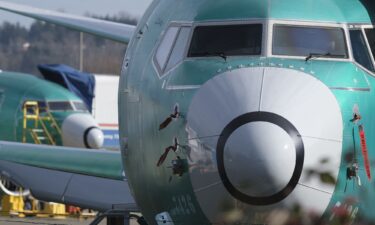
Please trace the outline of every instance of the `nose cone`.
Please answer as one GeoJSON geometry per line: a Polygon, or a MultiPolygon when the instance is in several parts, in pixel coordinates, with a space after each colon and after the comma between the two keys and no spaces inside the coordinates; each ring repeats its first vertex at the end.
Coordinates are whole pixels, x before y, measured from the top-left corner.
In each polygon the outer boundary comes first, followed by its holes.
{"type": "Polygon", "coordinates": [[[323,183],[318,176],[311,177],[309,171],[327,172],[336,178],[340,165],[342,138],[342,119],[340,109],[336,99],[328,87],[313,77],[303,72],[280,68],[243,68],[218,75],[204,84],[197,92],[190,105],[187,117],[188,144],[191,150],[189,161],[191,169],[190,176],[198,201],[210,222],[230,224],[240,223],[249,224],[265,224],[269,222],[268,217],[274,211],[290,209],[297,205],[309,213],[322,214],[326,210],[336,186],[323,183]],[[328,160],[327,164],[321,165],[322,160],[328,160]],[[230,213],[237,215],[234,220],[230,213]]]}
{"type": "Polygon", "coordinates": [[[248,196],[259,197],[264,197],[273,195],[286,187],[292,176],[295,166],[295,149],[293,141],[289,135],[281,128],[274,124],[259,121],[244,125],[233,131],[227,140],[224,147],[219,148],[223,154],[224,165],[223,172],[226,173],[228,180],[238,192],[248,196]]]}
{"type": "Polygon", "coordinates": [[[228,125],[224,130],[218,141],[217,154],[218,170],[225,186],[230,193],[248,204],[257,205],[263,205],[276,203],[288,195],[295,187],[301,175],[302,167],[304,156],[303,146],[295,128],[284,119],[274,114],[257,112],[246,114],[237,118],[228,125]],[[288,124],[276,124],[280,121],[288,124]]]}
{"type": "Polygon", "coordinates": [[[62,128],[62,138],[64,146],[85,148],[89,148],[98,149],[102,147],[104,141],[104,137],[103,132],[99,129],[97,124],[91,115],[87,114],[80,113],[76,113],[69,116],[63,121],[62,128]]]}
{"type": "Polygon", "coordinates": [[[88,129],[87,129],[84,136],[84,140],[86,141],[85,145],[89,148],[98,149],[102,147],[103,146],[104,138],[103,132],[98,128],[96,127],[92,127],[88,129]]]}

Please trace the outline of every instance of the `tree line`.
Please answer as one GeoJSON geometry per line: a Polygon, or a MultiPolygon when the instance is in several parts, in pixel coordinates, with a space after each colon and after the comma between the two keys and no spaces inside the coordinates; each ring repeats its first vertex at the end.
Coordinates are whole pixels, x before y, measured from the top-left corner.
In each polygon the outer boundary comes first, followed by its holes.
{"type": "MultiPolygon", "coordinates": [[[[4,71],[14,71],[34,74],[38,75],[37,64],[64,64],[79,69],[80,61],[80,32],[75,31],[59,26],[43,22],[35,21],[29,28],[16,24],[5,22],[0,26],[0,69],[4,71]]],[[[83,34],[83,70],[86,72],[104,74],[120,74],[121,66],[127,45],[87,34],[83,34]]],[[[135,25],[137,23],[136,19],[130,17],[123,13],[115,16],[107,16],[100,19],[103,19],[135,25]]],[[[92,17],[99,18],[99,17],[91,15],[92,17]]]]}

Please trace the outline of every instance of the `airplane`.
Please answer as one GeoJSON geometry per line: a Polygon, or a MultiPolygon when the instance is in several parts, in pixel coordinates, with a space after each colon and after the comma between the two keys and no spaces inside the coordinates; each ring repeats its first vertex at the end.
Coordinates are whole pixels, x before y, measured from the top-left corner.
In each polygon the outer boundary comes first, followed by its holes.
{"type": "MultiPolygon", "coordinates": [[[[104,136],[102,131],[87,109],[81,99],[64,88],[52,83],[29,74],[18,73],[5,71],[0,71],[0,140],[5,141],[64,146],[99,149],[103,146],[104,136]]],[[[22,195],[29,195],[29,191],[25,190],[21,191],[15,191],[14,186],[0,182],[0,187],[2,191],[9,195],[17,196],[22,195]]]]}
{"type": "Polygon", "coordinates": [[[99,129],[98,125],[89,112],[81,99],[66,89],[55,84],[32,75],[5,71],[0,71],[0,140],[7,141],[56,145],[97,149],[101,148],[103,143],[103,132],[99,129]]]}
{"type": "Polygon", "coordinates": [[[1,9],[99,35],[129,44],[124,60],[119,88],[119,118],[121,153],[107,159],[107,154],[75,149],[59,148],[59,155],[44,155],[39,146],[0,142],[0,170],[4,176],[22,183],[40,198],[91,206],[106,210],[140,210],[147,224],[187,225],[192,224],[302,224],[309,219],[311,223],[334,224],[370,223],[375,221],[374,209],[375,195],[373,175],[375,154],[373,102],[375,37],[373,24],[375,9],[372,2],[361,0],[267,0],[194,0],[188,1],[154,0],[136,27],[57,13],[0,1],[1,9]],[[71,153],[76,154],[75,163],[69,163],[71,153]],[[37,181],[29,174],[38,174],[37,181]],[[99,191],[94,188],[101,184],[103,188],[99,191]],[[32,160],[35,153],[39,156],[38,160],[32,160]]]}

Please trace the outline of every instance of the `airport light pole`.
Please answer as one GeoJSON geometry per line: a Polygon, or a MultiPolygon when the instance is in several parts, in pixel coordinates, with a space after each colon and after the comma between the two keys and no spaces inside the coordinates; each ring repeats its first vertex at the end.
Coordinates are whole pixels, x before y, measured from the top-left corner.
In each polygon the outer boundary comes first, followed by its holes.
{"type": "Polygon", "coordinates": [[[83,34],[84,36],[83,32],[80,32],[80,55],[79,70],[82,71],[83,71],[83,52],[84,48],[83,43],[83,34]]]}

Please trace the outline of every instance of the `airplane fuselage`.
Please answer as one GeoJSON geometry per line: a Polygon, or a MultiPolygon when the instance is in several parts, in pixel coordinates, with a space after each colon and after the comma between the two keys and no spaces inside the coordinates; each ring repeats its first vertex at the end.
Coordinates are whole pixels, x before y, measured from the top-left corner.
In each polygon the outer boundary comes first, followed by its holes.
{"type": "Polygon", "coordinates": [[[149,224],[157,224],[157,214],[167,212],[175,224],[268,224],[277,212],[290,212],[298,206],[304,212],[333,224],[341,218],[343,209],[349,219],[375,220],[372,210],[375,200],[373,174],[375,119],[372,113],[374,106],[374,66],[369,37],[365,29],[372,29],[370,15],[360,1],[353,0],[343,3],[336,1],[246,1],[184,1],[164,0],[153,2],[140,23],[125,56],[119,91],[120,136],[123,161],[137,203],[149,224]],[[171,122],[161,129],[160,124],[169,117],[171,122]],[[368,61],[360,57],[368,54],[368,61]]]}
{"type": "MultiPolygon", "coordinates": [[[[98,126],[84,105],[81,99],[64,88],[52,83],[36,77],[32,75],[2,71],[0,75],[0,128],[1,126],[0,140],[31,143],[37,143],[37,138],[43,144],[64,145],[69,146],[86,147],[84,141],[84,133],[87,128],[98,126]],[[31,115],[35,115],[35,106],[30,106],[25,115],[25,105],[28,101],[37,103],[39,115],[37,118],[24,118],[31,115]],[[66,129],[74,127],[75,133],[66,129]]],[[[102,146],[91,146],[95,148],[102,146]]],[[[100,130],[101,136],[103,135],[100,130]]]]}

